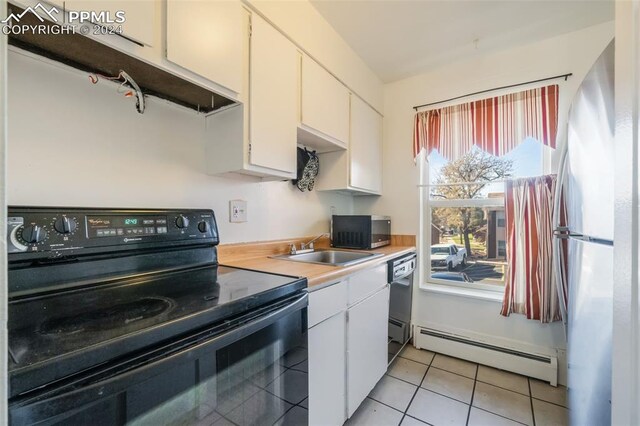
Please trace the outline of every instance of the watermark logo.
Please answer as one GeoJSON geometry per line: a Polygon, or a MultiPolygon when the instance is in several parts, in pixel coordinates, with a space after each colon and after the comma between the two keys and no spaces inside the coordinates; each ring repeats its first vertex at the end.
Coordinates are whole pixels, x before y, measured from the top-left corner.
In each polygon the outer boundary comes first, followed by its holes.
{"type": "Polygon", "coordinates": [[[45,19],[48,19],[54,22],[58,22],[56,16],[60,11],[55,7],[48,9],[39,2],[36,6],[32,7],[28,7],[22,12],[18,14],[10,13],[8,17],[0,22],[0,23],[7,24],[10,22],[14,22],[18,23],[27,13],[31,13],[41,22],[45,22],[45,19]]]}
{"type": "Polygon", "coordinates": [[[97,36],[114,34],[123,35],[122,25],[125,21],[125,11],[121,10],[114,11],[74,10],[62,14],[56,6],[48,7],[38,2],[34,7],[29,6],[20,13],[11,12],[6,19],[0,21],[1,31],[4,35],[20,35],[29,33],[38,35],[63,34],[72,34],[93,35],[97,36]],[[29,13],[41,23],[31,24],[24,22],[29,13]]]}

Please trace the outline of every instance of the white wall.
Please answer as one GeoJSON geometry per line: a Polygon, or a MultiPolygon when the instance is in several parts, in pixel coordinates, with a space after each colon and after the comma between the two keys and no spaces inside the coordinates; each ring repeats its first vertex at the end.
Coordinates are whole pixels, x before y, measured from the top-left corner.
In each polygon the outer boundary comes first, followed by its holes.
{"type": "Polygon", "coordinates": [[[331,206],[339,213],[351,213],[353,203],[351,197],[315,192],[302,194],[289,182],[259,182],[210,176],[205,174],[204,153],[204,119],[194,112],[151,97],[144,115],[135,112],[134,101],[116,93],[116,86],[101,82],[97,85],[91,85],[85,73],[12,51],[9,55],[9,76],[8,201],[14,205],[213,208],[217,215],[222,241],[226,243],[265,240],[317,234],[328,231],[331,206]],[[232,224],[228,222],[228,202],[231,198],[248,200],[248,223],[232,224]]]}
{"type": "Polygon", "coordinates": [[[246,0],[268,18],[275,25],[286,34],[293,39],[310,55],[324,66],[373,107],[382,113],[383,107],[383,99],[382,82],[368,67],[364,62],[312,5],[308,0],[285,1],[261,0],[246,0]]]}
{"type": "MultiPolygon", "coordinates": [[[[392,232],[396,234],[419,234],[419,192],[416,186],[419,180],[419,171],[412,158],[412,128],[414,112],[412,106],[449,98],[481,90],[571,72],[575,74],[566,82],[560,80],[560,119],[565,121],[571,100],[581,81],[597,57],[613,37],[614,23],[610,22],[557,37],[463,62],[455,63],[427,73],[385,85],[384,98],[384,135],[383,196],[378,198],[357,198],[354,207],[356,213],[365,212],[390,215],[392,219],[392,232]]],[[[438,325],[444,329],[454,328],[472,333],[489,334],[506,340],[550,348],[563,348],[565,339],[559,323],[544,326],[517,315],[507,319],[499,316],[500,305],[494,302],[420,291],[417,296],[415,319],[418,324],[438,325]]]]}

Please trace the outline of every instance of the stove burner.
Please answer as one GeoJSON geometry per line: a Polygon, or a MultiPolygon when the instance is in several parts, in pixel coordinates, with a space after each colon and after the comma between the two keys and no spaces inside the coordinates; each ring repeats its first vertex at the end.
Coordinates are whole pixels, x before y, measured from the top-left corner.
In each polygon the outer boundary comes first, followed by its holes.
{"type": "Polygon", "coordinates": [[[173,306],[173,302],[169,299],[153,297],[147,297],[131,302],[117,304],[104,309],[74,315],[65,317],[54,318],[43,323],[38,331],[42,334],[72,334],[82,332],[97,332],[125,326],[130,323],[145,319],[154,317],[168,311],[173,306]]]}

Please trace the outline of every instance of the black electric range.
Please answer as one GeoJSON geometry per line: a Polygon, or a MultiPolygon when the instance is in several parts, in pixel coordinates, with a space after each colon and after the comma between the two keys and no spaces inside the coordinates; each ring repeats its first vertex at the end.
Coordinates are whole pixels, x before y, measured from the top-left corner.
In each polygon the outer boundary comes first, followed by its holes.
{"type": "MultiPolygon", "coordinates": [[[[215,421],[221,418],[236,424],[251,423],[256,406],[239,404],[225,414],[225,397],[234,398],[240,385],[275,398],[276,412],[262,413],[260,424],[272,424],[288,415],[298,419],[306,412],[301,400],[289,400],[266,388],[272,383],[264,380],[258,387],[252,377],[269,372],[275,377],[296,366],[284,361],[292,357],[306,361],[307,296],[305,279],[221,266],[217,262],[218,233],[214,215],[211,210],[148,210],[41,208],[14,207],[9,209],[9,370],[10,420],[12,424],[81,422],[94,416],[98,409],[104,424],[127,424],[156,419],[162,423],[215,421]]],[[[300,380],[306,380],[306,373],[298,371],[300,380]]]]}

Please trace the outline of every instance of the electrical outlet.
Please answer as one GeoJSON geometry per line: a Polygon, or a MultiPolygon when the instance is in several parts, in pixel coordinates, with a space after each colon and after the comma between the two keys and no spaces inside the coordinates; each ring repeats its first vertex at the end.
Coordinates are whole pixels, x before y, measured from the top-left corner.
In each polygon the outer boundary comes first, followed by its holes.
{"type": "Polygon", "coordinates": [[[229,203],[229,221],[232,223],[239,223],[247,221],[247,201],[243,200],[231,200],[229,203]]]}

